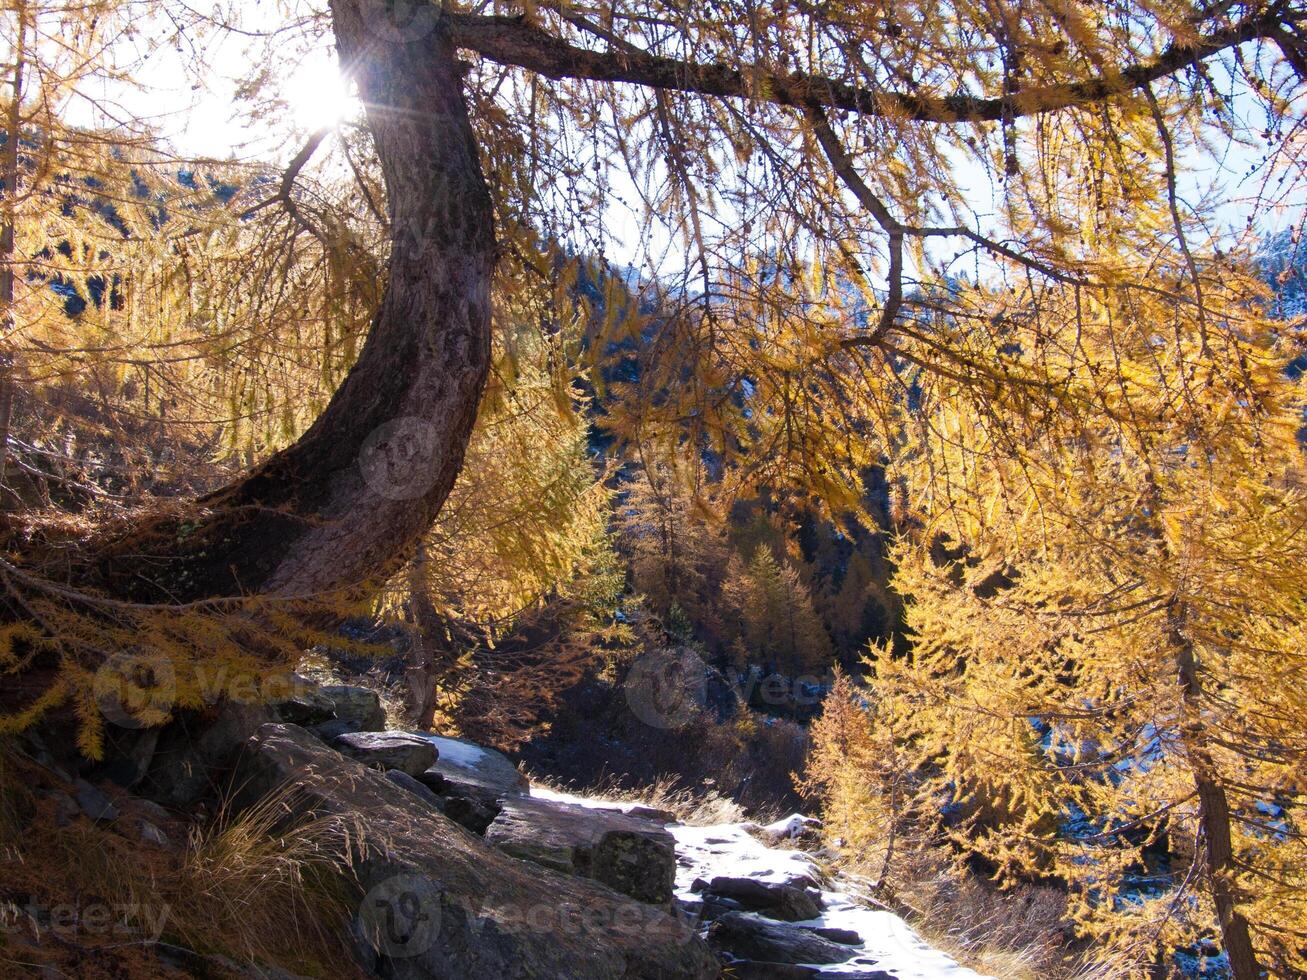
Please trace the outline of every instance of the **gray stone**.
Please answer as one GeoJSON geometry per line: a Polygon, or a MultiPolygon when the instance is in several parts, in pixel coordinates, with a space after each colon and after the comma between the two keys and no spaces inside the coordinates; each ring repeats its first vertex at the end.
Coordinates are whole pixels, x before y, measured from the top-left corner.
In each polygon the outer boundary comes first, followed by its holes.
{"type": "Polygon", "coordinates": [[[250,736],[262,725],[274,720],[272,708],[260,702],[225,701],[205,714],[191,715],[176,719],[162,730],[148,775],[140,791],[143,795],[169,806],[184,808],[194,804],[207,794],[220,788],[218,784],[229,770],[236,754],[250,736]]]}
{"type": "Polygon", "coordinates": [[[55,804],[55,821],[58,826],[64,827],[82,814],[83,810],[76,800],[67,793],[58,790],[54,790],[49,793],[55,804]]]}
{"type": "Polygon", "coordinates": [[[820,914],[822,904],[819,898],[801,888],[792,885],[772,883],[744,877],[716,877],[701,889],[710,895],[733,900],[748,910],[761,912],[770,918],[792,922],[812,919],[820,914]]]}
{"type": "Polygon", "coordinates": [[[387,728],[385,713],[376,692],[366,688],[348,685],[333,685],[322,688],[323,692],[333,703],[336,719],[347,727],[348,731],[383,731],[387,728]]]}
{"type": "Polygon", "coordinates": [[[430,769],[431,782],[439,784],[434,787],[438,793],[440,780],[462,795],[499,798],[528,794],[530,787],[529,781],[506,756],[496,750],[479,746],[464,740],[435,735],[423,735],[439,750],[439,759],[430,769]]]}
{"type": "Polygon", "coordinates": [[[728,912],[714,921],[707,933],[708,943],[715,949],[740,959],[789,964],[811,964],[844,963],[859,954],[857,948],[829,941],[809,930],[789,923],[779,922],[751,912],[728,912]]]}
{"type": "Polygon", "coordinates": [[[821,937],[840,944],[857,946],[862,944],[863,940],[860,934],[853,930],[844,929],[835,927],[808,927],[813,932],[821,937]]]}
{"type": "Polygon", "coordinates": [[[98,822],[111,822],[118,819],[119,811],[108,797],[99,789],[84,779],[79,778],[74,781],[74,792],[76,801],[82,812],[92,820],[98,822]]]}
{"type": "Polygon", "coordinates": [[[503,798],[500,812],[486,831],[485,840],[509,854],[563,872],[591,878],[640,901],[658,904],[670,903],[673,894],[676,860],[674,839],[661,825],[612,810],[597,809],[526,797],[503,798]]]}
{"type": "Polygon", "coordinates": [[[282,721],[303,726],[326,722],[336,718],[336,704],[320,684],[299,674],[292,674],[285,685],[278,689],[280,696],[272,698],[271,705],[276,716],[282,721]]]}
{"type": "Polygon", "coordinates": [[[142,819],[138,823],[138,833],[142,841],[162,847],[169,847],[171,843],[168,837],[159,827],[147,820],[142,819]]]}
{"type": "Polygon", "coordinates": [[[356,730],[348,723],[339,719],[333,719],[316,725],[306,726],[310,732],[329,745],[338,737],[356,730]]]}
{"type": "Polygon", "coordinates": [[[387,779],[396,785],[412,793],[441,812],[445,812],[446,804],[445,800],[438,796],[430,789],[411,775],[399,769],[391,769],[384,773],[387,779]]]}
{"type": "Polygon", "coordinates": [[[300,807],[318,815],[362,815],[371,841],[356,854],[353,868],[366,899],[360,904],[360,931],[377,973],[396,980],[500,980],[507,977],[574,978],[578,980],[707,980],[718,975],[719,967],[704,943],[683,923],[655,907],[631,901],[598,884],[518,862],[488,846],[382,775],[336,753],[301,729],[283,724],[263,727],[241,756],[236,778],[252,799],[288,783],[298,783],[300,807]]]}
{"type": "Polygon", "coordinates": [[[416,776],[426,771],[437,759],[437,750],[428,740],[404,732],[388,731],[384,732],[353,732],[339,736],[332,742],[333,747],[375,769],[387,770],[394,769],[416,776]]]}

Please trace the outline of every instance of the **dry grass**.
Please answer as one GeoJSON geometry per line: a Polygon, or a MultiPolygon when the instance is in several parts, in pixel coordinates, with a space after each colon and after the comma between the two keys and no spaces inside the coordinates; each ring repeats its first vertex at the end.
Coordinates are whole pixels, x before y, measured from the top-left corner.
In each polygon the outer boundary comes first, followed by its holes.
{"type": "Polygon", "coordinates": [[[15,755],[0,753],[0,915],[0,978],[50,968],[52,976],[136,978],[182,975],[159,960],[160,943],[181,947],[215,963],[214,976],[222,975],[221,963],[272,966],[307,976],[355,977],[346,936],[356,894],[352,866],[361,828],[351,821],[299,815],[294,789],[279,790],[239,814],[225,807],[205,826],[170,828],[179,843],[174,848],[148,844],[135,838],[135,822],[125,817],[106,829],[80,816],[60,826],[57,799],[47,791],[68,791],[50,772],[15,755]]]}

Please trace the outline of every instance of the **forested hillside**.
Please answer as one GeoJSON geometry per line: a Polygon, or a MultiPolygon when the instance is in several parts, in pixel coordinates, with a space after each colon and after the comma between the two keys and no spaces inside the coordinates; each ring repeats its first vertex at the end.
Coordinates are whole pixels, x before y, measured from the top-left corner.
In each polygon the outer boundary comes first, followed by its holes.
{"type": "Polygon", "coordinates": [[[1307,495],[1307,257],[1303,244],[1307,14],[1295,3],[985,2],[429,3],[424,0],[294,0],[201,8],[167,0],[5,0],[0,23],[0,974],[88,976],[665,977],[735,976],[1292,977],[1307,973],[1307,495]]]}

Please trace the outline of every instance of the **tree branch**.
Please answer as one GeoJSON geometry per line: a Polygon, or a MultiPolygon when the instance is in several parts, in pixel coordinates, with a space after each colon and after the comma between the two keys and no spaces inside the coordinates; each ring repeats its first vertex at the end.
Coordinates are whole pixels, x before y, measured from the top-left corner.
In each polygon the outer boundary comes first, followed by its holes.
{"type": "Polygon", "coordinates": [[[445,13],[444,18],[454,43],[500,63],[520,67],[555,79],[572,78],[616,82],[802,107],[810,105],[924,122],[948,123],[1010,119],[1094,103],[1141,88],[1198,61],[1259,37],[1280,39],[1295,32],[1295,19],[1277,6],[1185,43],[1173,43],[1155,58],[1068,83],[1028,88],[999,97],[965,95],[923,96],[891,91],[874,91],[838,79],[800,72],[782,76],[751,66],[735,67],[721,63],[698,64],[634,49],[599,51],[578,47],[519,17],[445,13]]]}

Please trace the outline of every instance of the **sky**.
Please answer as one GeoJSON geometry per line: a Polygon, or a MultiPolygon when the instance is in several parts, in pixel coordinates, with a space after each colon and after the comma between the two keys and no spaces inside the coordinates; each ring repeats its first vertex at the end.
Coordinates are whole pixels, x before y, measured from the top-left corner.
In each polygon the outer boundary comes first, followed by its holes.
{"type": "MultiPolygon", "coordinates": [[[[148,122],[183,154],[222,159],[234,158],[276,164],[288,160],[312,131],[357,114],[360,108],[338,68],[328,32],[295,30],[276,36],[275,31],[325,10],[325,0],[227,0],[233,5],[226,18],[238,21],[240,30],[188,30],[177,45],[163,45],[148,56],[135,73],[145,86],[137,91],[109,82],[98,95],[120,105],[119,112],[148,122]],[[237,98],[243,83],[262,68],[267,70],[284,105],[271,106],[237,98]],[[201,47],[207,70],[203,79],[192,76],[192,45],[201,47]]],[[[1183,199],[1195,203],[1215,199],[1223,202],[1215,213],[1223,234],[1241,232],[1249,209],[1245,199],[1255,192],[1257,180],[1246,177],[1262,151],[1230,143],[1217,155],[1190,153],[1182,162],[1179,191],[1183,199]]],[[[636,263],[650,254],[661,255],[659,274],[677,271],[687,263],[676,240],[642,241],[635,215],[614,202],[602,219],[610,240],[607,257],[617,264],[636,263]]],[[[956,181],[976,214],[994,213],[994,189],[983,169],[964,164],[955,171],[956,181]]],[[[176,33],[173,20],[156,17],[142,26],[136,45],[176,33]]],[[[1264,217],[1261,230],[1268,232],[1301,220],[1302,203],[1264,217]]],[[[636,198],[620,173],[614,175],[616,194],[631,200],[636,198]]],[[[73,122],[92,122],[84,102],[73,106],[73,122]]],[[[1257,119],[1250,118],[1250,131],[1256,131],[1257,119]]]]}

